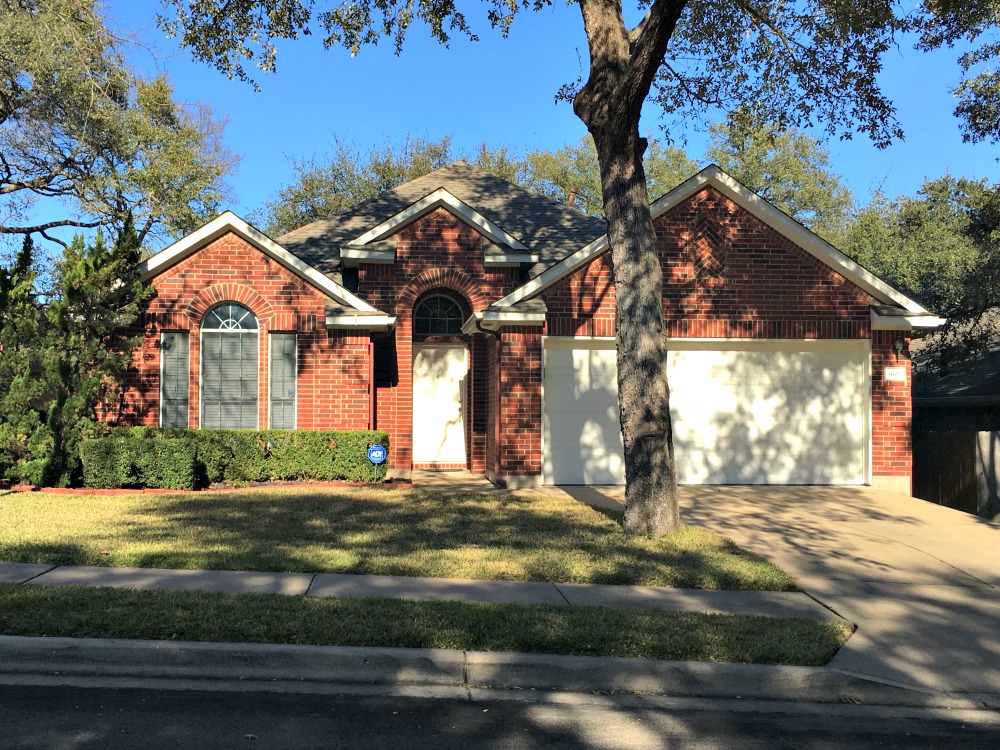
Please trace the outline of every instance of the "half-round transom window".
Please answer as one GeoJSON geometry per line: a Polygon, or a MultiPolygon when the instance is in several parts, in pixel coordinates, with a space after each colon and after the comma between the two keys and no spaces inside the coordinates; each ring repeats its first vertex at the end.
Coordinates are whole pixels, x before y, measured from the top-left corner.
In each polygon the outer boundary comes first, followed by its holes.
{"type": "Polygon", "coordinates": [[[240,331],[257,330],[259,325],[253,313],[245,306],[235,303],[225,303],[214,308],[206,314],[202,326],[202,330],[221,330],[240,331]]]}
{"type": "Polygon", "coordinates": [[[414,335],[460,335],[464,317],[461,309],[457,302],[445,295],[435,295],[425,299],[418,304],[414,311],[414,335]]]}

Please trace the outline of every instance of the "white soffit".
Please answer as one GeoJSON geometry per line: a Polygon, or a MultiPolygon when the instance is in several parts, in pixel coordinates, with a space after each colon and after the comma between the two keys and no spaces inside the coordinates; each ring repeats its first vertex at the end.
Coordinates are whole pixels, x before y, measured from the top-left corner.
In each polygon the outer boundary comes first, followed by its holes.
{"type": "Polygon", "coordinates": [[[381,315],[327,314],[325,318],[326,328],[331,329],[354,329],[386,331],[394,327],[396,320],[395,316],[381,315]]]}
{"type": "Polygon", "coordinates": [[[433,210],[443,206],[475,228],[495,243],[508,246],[513,250],[528,253],[528,248],[522,243],[443,188],[439,188],[375,227],[345,244],[345,248],[359,248],[392,235],[405,225],[433,210]]]}
{"type": "Polygon", "coordinates": [[[361,311],[374,312],[375,308],[286,250],[264,234],[230,211],[226,211],[215,219],[153,256],[139,266],[141,277],[144,281],[164,271],[228,232],[233,232],[296,274],[340,303],[361,311]]]}
{"type": "Polygon", "coordinates": [[[461,329],[464,334],[474,334],[483,330],[496,331],[505,326],[541,326],[545,324],[546,314],[541,312],[501,311],[489,309],[474,314],[464,323],[461,329]]]}
{"type": "Polygon", "coordinates": [[[947,323],[947,318],[940,317],[929,314],[917,315],[883,315],[873,310],[871,314],[872,330],[911,330],[915,328],[926,329],[931,329],[939,327],[947,323]]]}
{"type": "MultiPolygon", "coordinates": [[[[929,315],[927,310],[865,269],[828,243],[725,173],[717,165],[710,165],[669,192],[651,205],[651,213],[654,220],[661,215],[706,186],[711,185],[762,221],[876,298],[887,303],[895,303],[914,315],[929,315]]],[[[548,287],[569,275],[607,250],[609,246],[608,239],[605,235],[552,266],[536,277],[497,302],[494,306],[508,306],[536,296],[548,287]]]]}

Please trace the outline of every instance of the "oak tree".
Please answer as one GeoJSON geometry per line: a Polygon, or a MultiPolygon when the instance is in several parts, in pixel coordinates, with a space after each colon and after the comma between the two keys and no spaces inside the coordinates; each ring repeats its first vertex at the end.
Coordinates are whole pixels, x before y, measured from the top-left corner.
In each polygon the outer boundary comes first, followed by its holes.
{"type": "MultiPolygon", "coordinates": [[[[892,105],[876,85],[882,57],[906,22],[898,2],[886,0],[640,0],[625,11],[620,0],[578,0],[589,52],[589,71],[580,85],[569,84],[563,91],[594,140],[616,289],[616,326],[619,398],[625,451],[626,496],[625,527],[628,533],[657,535],[675,530],[679,524],[668,398],[661,273],[643,163],[647,142],[638,129],[643,103],[650,99],[664,110],[666,127],[715,108],[724,112],[752,106],[754,115],[783,129],[820,124],[833,134],[863,134],[882,147],[901,134],[892,105]]],[[[388,38],[400,50],[411,27],[416,26],[446,44],[453,33],[475,38],[474,25],[452,0],[356,0],[347,4],[325,0],[169,0],[175,12],[162,21],[201,60],[236,78],[251,79],[244,63],[253,62],[266,72],[275,70],[276,42],[319,30],[326,46],[343,46],[352,54],[388,38]]],[[[548,6],[551,0],[485,0],[480,6],[488,23],[505,35],[519,12],[548,6]]]]}
{"type": "Polygon", "coordinates": [[[220,142],[224,122],[215,120],[207,107],[183,107],[174,100],[172,87],[164,76],[144,81],[132,73],[122,55],[122,44],[107,28],[94,0],[0,0],[0,235],[40,235],[66,245],[54,231],[60,228],[103,228],[118,234],[128,219],[134,219],[140,242],[151,232],[175,235],[195,229],[225,195],[225,178],[236,162],[220,142]]]}

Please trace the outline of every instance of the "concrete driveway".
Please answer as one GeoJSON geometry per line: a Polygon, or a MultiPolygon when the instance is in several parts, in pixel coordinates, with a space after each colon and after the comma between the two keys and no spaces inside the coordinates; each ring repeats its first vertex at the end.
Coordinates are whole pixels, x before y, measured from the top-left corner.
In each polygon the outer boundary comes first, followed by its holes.
{"type": "MultiPolygon", "coordinates": [[[[903,495],[863,487],[685,487],[681,489],[682,522],[708,528],[769,559],[796,578],[808,594],[857,625],[858,629],[830,666],[877,679],[951,692],[1000,694],[1000,525],[903,495]]],[[[613,505],[623,501],[623,488],[566,488],[568,493],[586,502],[613,505]]]]}

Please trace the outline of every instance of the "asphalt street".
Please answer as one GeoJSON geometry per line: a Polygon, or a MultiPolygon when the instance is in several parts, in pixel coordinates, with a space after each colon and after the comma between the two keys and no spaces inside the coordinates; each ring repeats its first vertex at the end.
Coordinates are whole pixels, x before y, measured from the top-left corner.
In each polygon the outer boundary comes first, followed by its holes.
{"type": "Polygon", "coordinates": [[[200,748],[308,748],[413,749],[492,748],[511,750],[594,748],[609,750],[724,748],[738,750],[840,750],[866,748],[977,750],[1000,747],[1000,722],[996,714],[985,712],[905,709],[862,706],[601,696],[533,697],[537,700],[469,700],[373,695],[181,691],[0,684],[0,748],[52,750],[200,748]]]}

